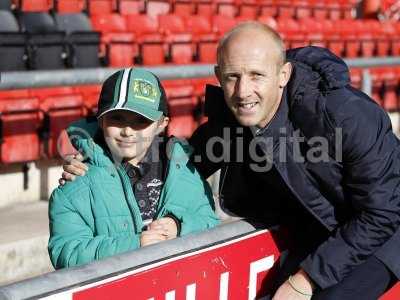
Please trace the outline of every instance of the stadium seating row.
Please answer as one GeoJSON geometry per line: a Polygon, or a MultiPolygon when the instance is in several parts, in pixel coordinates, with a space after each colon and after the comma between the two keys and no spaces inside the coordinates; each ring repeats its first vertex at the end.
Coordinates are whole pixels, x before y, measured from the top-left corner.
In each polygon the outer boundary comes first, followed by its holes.
{"type": "Polygon", "coordinates": [[[0,61],[0,70],[50,69],[62,69],[66,67],[95,67],[100,66],[100,61],[98,56],[100,39],[100,34],[91,30],[90,20],[83,13],[77,14],[55,14],[53,18],[49,13],[37,12],[32,12],[20,13],[17,19],[11,11],[7,10],[0,10],[0,54],[2,58],[0,61]]]}
{"type": "MultiPolygon", "coordinates": [[[[33,161],[43,158],[48,159],[56,158],[74,152],[64,129],[72,122],[77,119],[95,115],[98,97],[100,92],[100,85],[93,85],[89,86],[46,88],[23,90],[0,91],[0,164],[6,164],[33,161]]],[[[206,83],[215,83],[215,78],[204,78],[206,79],[169,80],[163,82],[169,102],[171,119],[168,134],[187,138],[203,120],[201,116],[204,87],[206,83]]]]}
{"type": "Polygon", "coordinates": [[[85,11],[92,15],[99,14],[106,14],[116,12],[122,14],[134,14],[143,13],[151,15],[175,13],[181,15],[212,15],[219,14],[233,17],[238,16],[244,16],[254,18],[261,15],[265,15],[275,17],[285,17],[294,18],[313,17],[319,19],[328,18],[332,19],[351,18],[355,15],[351,11],[357,5],[358,0],[246,0],[242,1],[238,0],[197,0],[193,1],[185,0],[12,0],[1,0],[5,3],[1,6],[7,8],[12,8],[24,11],[44,11],[54,10],[63,13],[80,12],[85,11]]]}
{"type": "MultiPolygon", "coordinates": [[[[0,164],[7,164],[21,162],[33,161],[43,158],[54,158],[74,152],[64,130],[70,122],[82,117],[95,115],[97,102],[100,89],[99,85],[86,86],[47,88],[24,90],[0,91],[0,164]]],[[[171,120],[168,130],[168,134],[183,137],[189,137],[197,126],[205,120],[203,113],[204,89],[206,83],[216,84],[215,77],[210,78],[198,79],[166,80],[162,82],[166,89],[170,110],[171,120]]],[[[372,98],[387,111],[398,111],[400,107],[400,68],[386,67],[370,69],[373,82],[372,98]]],[[[361,77],[362,69],[351,69],[352,84],[357,88],[361,88],[361,77]]]]}
{"type": "MultiPolygon", "coordinates": [[[[184,17],[176,14],[159,15],[155,17],[141,14],[124,16],[117,13],[94,15],[89,19],[84,13],[52,14],[41,12],[30,12],[20,13],[17,18],[9,10],[0,10],[0,55],[5,58],[0,61],[0,70],[53,69],[95,67],[106,65],[118,68],[135,64],[154,65],[167,63],[184,64],[196,62],[205,63],[214,63],[216,59],[216,48],[218,39],[228,30],[237,24],[250,19],[246,17],[234,18],[220,15],[210,16],[193,15],[184,17]]],[[[347,57],[400,55],[400,24],[373,20],[339,20],[335,21],[307,18],[299,19],[264,17],[258,17],[258,20],[275,28],[283,35],[289,49],[310,44],[327,47],[340,56],[347,57]]]]}

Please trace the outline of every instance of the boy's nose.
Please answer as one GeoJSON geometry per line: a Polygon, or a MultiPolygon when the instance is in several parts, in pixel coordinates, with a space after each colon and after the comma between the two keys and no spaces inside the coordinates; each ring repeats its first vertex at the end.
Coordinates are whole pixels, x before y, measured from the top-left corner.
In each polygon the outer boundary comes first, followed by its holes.
{"type": "Polygon", "coordinates": [[[122,135],[127,136],[131,136],[133,134],[134,130],[129,126],[126,126],[122,128],[121,133],[122,135]]]}

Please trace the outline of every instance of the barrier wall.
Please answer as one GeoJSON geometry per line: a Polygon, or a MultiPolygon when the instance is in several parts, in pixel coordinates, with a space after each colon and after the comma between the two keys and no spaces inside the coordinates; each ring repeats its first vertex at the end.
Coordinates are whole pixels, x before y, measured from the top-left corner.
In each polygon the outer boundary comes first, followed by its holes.
{"type": "MultiPolygon", "coordinates": [[[[237,221],[232,223],[222,225],[210,231],[192,235],[150,246],[83,266],[58,271],[0,288],[0,299],[48,299],[67,300],[94,299],[98,300],[107,299],[164,300],[185,299],[189,300],[200,299],[236,300],[253,299],[267,299],[272,282],[277,261],[286,248],[283,237],[284,233],[275,228],[268,230],[244,221],[237,221]]],[[[396,286],[392,291],[379,300],[400,300],[400,287],[396,286]]]]}

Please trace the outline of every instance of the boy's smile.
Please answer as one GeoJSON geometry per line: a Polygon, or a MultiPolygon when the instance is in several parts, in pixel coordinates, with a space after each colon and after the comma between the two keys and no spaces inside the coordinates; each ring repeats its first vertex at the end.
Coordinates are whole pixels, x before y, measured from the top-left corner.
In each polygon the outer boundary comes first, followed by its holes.
{"type": "Polygon", "coordinates": [[[124,109],[107,112],[100,120],[100,125],[103,130],[105,140],[112,154],[114,159],[122,160],[126,160],[135,165],[143,158],[155,137],[164,129],[168,122],[168,118],[163,118],[166,120],[152,121],[134,112],[124,109]]]}

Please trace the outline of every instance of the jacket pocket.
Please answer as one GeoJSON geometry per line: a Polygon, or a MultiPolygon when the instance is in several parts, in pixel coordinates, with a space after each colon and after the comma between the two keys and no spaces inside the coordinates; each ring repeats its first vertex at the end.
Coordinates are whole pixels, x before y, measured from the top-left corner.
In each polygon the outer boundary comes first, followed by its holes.
{"type": "Polygon", "coordinates": [[[121,216],[110,216],[97,218],[95,219],[96,233],[98,235],[117,236],[122,234],[126,234],[128,232],[134,232],[133,223],[131,216],[127,215],[121,216]]]}

